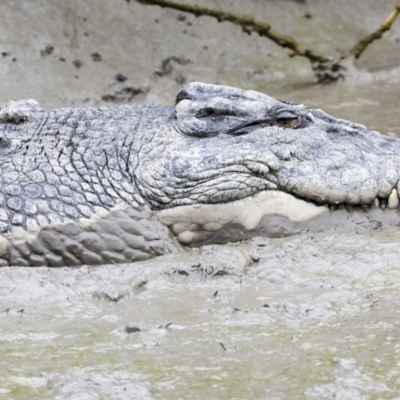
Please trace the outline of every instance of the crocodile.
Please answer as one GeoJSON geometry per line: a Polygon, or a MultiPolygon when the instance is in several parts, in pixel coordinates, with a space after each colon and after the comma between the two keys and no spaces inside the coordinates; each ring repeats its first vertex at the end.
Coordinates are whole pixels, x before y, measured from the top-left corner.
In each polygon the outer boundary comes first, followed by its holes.
{"type": "Polygon", "coordinates": [[[243,240],[256,236],[274,237],[333,229],[370,229],[399,224],[400,140],[368,129],[363,125],[335,118],[318,109],[311,109],[301,104],[279,100],[259,92],[196,82],[184,86],[178,93],[175,106],[135,104],[112,107],[43,110],[35,100],[12,101],[0,109],[0,266],[75,266],[138,261],[199,245],[243,240]]]}

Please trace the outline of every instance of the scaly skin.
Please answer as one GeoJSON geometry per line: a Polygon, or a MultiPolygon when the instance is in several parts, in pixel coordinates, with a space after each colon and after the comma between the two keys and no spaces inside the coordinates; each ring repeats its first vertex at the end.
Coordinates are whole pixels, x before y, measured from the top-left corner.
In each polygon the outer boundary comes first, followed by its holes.
{"type": "MultiPolygon", "coordinates": [[[[0,265],[74,265],[134,261],[177,250],[179,246],[165,227],[152,215],[152,211],[171,209],[189,205],[230,203],[266,191],[284,192],[318,205],[323,204],[336,208],[341,205],[368,208],[377,198],[383,207],[398,183],[400,141],[368,130],[364,126],[333,118],[319,110],[311,110],[304,106],[279,101],[261,93],[198,83],[185,85],[178,95],[176,106],[136,105],[94,109],[60,109],[45,113],[35,101],[11,103],[0,110],[0,172],[1,176],[0,199],[0,265]]],[[[396,207],[398,202],[391,195],[391,202],[396,207]]]]}

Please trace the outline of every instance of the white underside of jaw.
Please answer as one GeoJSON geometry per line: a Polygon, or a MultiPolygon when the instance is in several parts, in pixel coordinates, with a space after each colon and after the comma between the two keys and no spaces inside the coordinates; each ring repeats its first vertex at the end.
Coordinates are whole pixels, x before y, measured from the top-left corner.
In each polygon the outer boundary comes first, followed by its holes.
{"type": "Polygon", "coordinates": [[[228,203],[182,206],[157,212],[158,219],[169,228],[182,244],[191,246],[209,243],[220,243],[241,240],[256,236],[267,236],[274,237],[285,236],[308,231],[322,231],[330,229],[355,227],[376,228],[387,225],[400,225],[400,218],[396,210],[383,210],[379,207],[371,208],[366,212],[359,209],[349,212],[344,209],[332,210],[325,206],[318,206],[295,197],[287,193],[276,191],[264,191],[247,198],[228,203]]]}

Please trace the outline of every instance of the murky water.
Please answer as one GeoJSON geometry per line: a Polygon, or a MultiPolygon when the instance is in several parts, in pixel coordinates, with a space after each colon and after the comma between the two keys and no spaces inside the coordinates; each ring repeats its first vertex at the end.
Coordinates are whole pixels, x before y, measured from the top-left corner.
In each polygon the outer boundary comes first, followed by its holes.
{"type": "MultiPolygon", "coordinates": [[[[283,239],[255,239],[247,243],[206,247],[190,252],[134,264],[72,269],[26,268],[5,268],[0,270],[0,399],[202,399],[206,398],[231,399],[393,399],[400,397],[400,229],[387,229],[378,231],[302,235],[283,239]]],[[[363,82],[348,82],[330,86],[275,84],[268,90],[269,94],[323,108],[334,115],[363,123],[374,129],[400,136],[398,83],[389,76],[363,82]]]]}

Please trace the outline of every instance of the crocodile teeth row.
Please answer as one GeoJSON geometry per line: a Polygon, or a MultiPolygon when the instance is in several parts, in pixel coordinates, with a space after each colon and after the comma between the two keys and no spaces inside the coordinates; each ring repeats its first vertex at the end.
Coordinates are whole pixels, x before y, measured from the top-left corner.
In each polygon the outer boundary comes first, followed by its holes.
{"type": "MultiPolygon", "coordinates": [[[[396,189],[392,189],[388,199],[383,199],[375,198],[371,205],[363,205],[360,207],[364,210],[368,210],[369,208],[394,209],[399,209],[400,203],[398,192],[396,189]]],[[[322,205],[332,210],[343,209],[350,211],[354,210],[354,206],[345,204],[336,205],[328,204],[322,204],[322,205]]]]}

